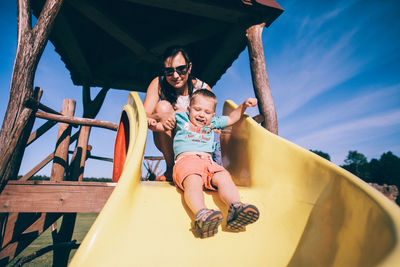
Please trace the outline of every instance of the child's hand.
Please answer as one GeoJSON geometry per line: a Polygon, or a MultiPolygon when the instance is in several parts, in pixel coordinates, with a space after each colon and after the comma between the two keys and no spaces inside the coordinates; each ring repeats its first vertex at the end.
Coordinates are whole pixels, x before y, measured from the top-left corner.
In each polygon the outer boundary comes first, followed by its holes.
{"type": "Polygon", "coordinates": [[[249,98],[244,102],[244,106],[245,108],[249,107],[253,107],[257,105],[257,99],[255,98],[249,98]]]}
{"type": "Polygon", "coordinates": [[[153,128],[157,125],[157,121],[155,119],[151,118],[147,118],[148,126],[148,128],[152,129],[153,128]]]}
{"type": "Polygon", "coordinates": [[[175,118],[172,113],[162,117],[161,120],[162,125],[166,131],[174,129],[176,122],[175,118]]]}

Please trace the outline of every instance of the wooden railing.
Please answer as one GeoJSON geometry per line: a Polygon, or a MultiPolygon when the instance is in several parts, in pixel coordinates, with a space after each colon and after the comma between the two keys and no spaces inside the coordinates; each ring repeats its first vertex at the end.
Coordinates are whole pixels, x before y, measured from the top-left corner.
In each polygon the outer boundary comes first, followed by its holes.
{"type": "Polygon", "coordinates": [[[71,242],[77,212],[98,213],[102,208],[115,187],[115,183],[82,182],[85,164],[88,158],[110,162],[114,161],[110,158],[96,156],[89,154],[92,148],[88,143],[91,127],[99,127],[117,131],[118,124],[94,119],[104,99],[106,88],[102,90],[102,97],[96,97],[95,101],[90,100],[90,88],[84,88],[84,115],[93,118],[82,118],[74,117],[75,101],[70,99],[64,100],[61,113],[39,102],[43,91],[39,88],[34,88],[38,99],[30,99],[25,105],[35,110],[35,117],[43,118],[48,120],[30,134],[26,146],[30,145],[48,131],[59,121],[59,127],[55,151],[51,153],[18,180],[10,180],[4,185],[0,194],[0,216],[1,236],[0,265],[6,264],[17,255],[51,225],[54,249],[54,258],[59,262],[67,262],[70,249],[56,245],[71,242]],[[32,177],[50,162],[53,162],[49,181],[29,181],[32,177]],[[58,232],[55,222],[63,215],[63,220],[58,232]],[[75,151],[69,151],[69,146],[76,141],[75,151]],[[79,128],[71,137],[71,129],[79,128]],[[73,154],[69,163],[69,154],[73,154]]]}

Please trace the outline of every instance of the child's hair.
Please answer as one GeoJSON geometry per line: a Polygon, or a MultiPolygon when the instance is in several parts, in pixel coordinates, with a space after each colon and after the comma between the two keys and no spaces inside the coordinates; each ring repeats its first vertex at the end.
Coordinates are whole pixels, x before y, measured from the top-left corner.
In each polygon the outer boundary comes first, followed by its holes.
{"type": "Polygon", "coordinates": [[[198,89],[200,90],[196,90],[191,96],[190,100],[190,104],[192,104],[193,99],[197,96],[202,96],[207,97],[213,100],[216,107],[217,102],[217,98],[215,94],[211,91],[207,89],[198,89]]]}

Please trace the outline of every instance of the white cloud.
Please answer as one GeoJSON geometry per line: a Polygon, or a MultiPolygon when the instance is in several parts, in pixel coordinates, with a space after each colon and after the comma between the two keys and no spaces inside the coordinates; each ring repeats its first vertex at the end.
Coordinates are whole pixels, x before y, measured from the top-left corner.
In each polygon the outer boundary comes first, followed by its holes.
{"type": "Polygon", "coordinates": [[[352,38],[357,31],[357,29],[342,35],[339,39],[329,47],[318,46],[318,42],[324,38],[322,37],[310,44],[308,50],[302,50],[295,47],[293,49],[297,52],[297,56],[293,57],[287,57],[271,76],[273,83],[273,90],[277,99],[281,103],[280,116],[282,118],[286,117],[318,95],[350,79],[361,71],[361,66],[366,62],[356,61],[351,61],[352,50],[351,45],[352,38]]]}
{"type": "Polygon", "coordinates": [[[362,94],[342,102],[339,101],[327,103],[322,107],[314,110],[316,111],[303,116],[296,120],[294,119],[290,120],[290,123],[283,124],[279,131],[284,135],[294,137],[298,135],[304,134],[304,132],[323,127],[326,125],[331,125],[340,121],[349,121],[369,113],[373,110],[375,112],[388,108],[391,104],[394,105],[399,102],[400,96],[400,85],[386,87],[372,86],[371,87],[362,89],[362,94]]]}
{"type": "Polygon", "coordinates": [[[400,125],[400,109],[396,109],[398,110],[391,111],[384,114],[376,115],[352,121],[337,125],[313,132],[313,133],[295,139],[294,142],[302,145],[307,147],[314,146],[313,144],[331,143],[337,141],[348,139],[350,134],[357,133],[358,136],[360,132],[364,130],[370,131],[372,130],[381,129],[389,126],[400,125]]]}

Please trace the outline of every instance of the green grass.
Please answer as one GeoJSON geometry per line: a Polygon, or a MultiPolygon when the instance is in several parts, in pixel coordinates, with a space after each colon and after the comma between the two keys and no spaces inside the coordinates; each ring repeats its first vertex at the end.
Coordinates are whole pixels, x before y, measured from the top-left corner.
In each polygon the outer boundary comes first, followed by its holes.
{"type": "MultiPolygon", "coordinates": [[[[81,243],[87,232],[97,216],[97,214],[87,213],[80,213],[79,215],[78,213],[73,236],[72,240],[76,239],[77,243],[81,243]]],[[[32,243],[21,253],[17,257],[17,258],[10,262],[8,266],[12,266],[20,258],[29,255],[38,250],[52,244],[51,230],[50,226],[43,234],[32,243]]],[[[51,251],[37,258],[32,261],[25,264],[23,266],[31,267],[52,266],[53,251],[51,251]]],[[[61,224],[61,217],[57,222],[58,230],[61,224]]],[[[76,251],[77,250],[72,250],[70,256],[70,260],[76,251]]]]}

